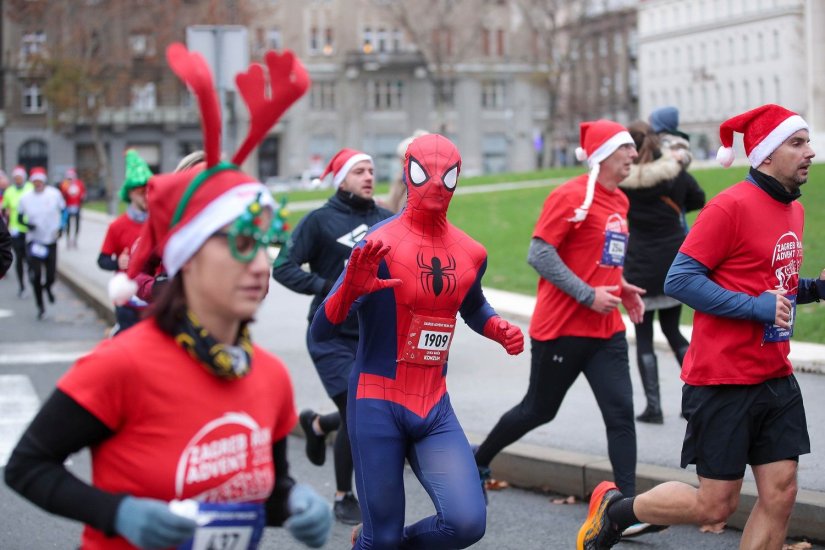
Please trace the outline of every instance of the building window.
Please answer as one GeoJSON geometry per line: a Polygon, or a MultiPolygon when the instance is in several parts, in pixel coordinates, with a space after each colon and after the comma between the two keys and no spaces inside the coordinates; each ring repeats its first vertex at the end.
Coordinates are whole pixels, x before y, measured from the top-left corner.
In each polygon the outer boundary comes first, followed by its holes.
{"type": "Polygon", "coordinates": [[[133,58],[140,58],[153,57],[156,52],[154,36],[146,33],[136,33],[129,36],[129,43],[130,49],[133,58]]]}
{"type": "Polygon", "coordinates": [[[508,143],[506,135],[502,133],[492,133],[482,136],[482,141],[483,169],[484,173],[499,173],[508,171],[508,143]]]}
{"type": "Polygon", "coordinates": [[[275,28],[266,30],[266,37],[265,41],[266,49],[272,49],[279,50],[283,48],[283,44],[281,32],[279,29],[273,29],[275,28]]]}
{"type": "Polygon", "coordinates": [[[384,28],[378,28],[376,35],[376,48],[378,52],[384,53],[389,50],[390,38],[389,32],[384,28]]]}
{"type": "Polygon", "coordinates": [[[309,34],[309,40],[308,49],[310,54],[317,54],[320,49],[320,42],[319,29],[316,27],[311,27],[309,34]]]}
{"type": "Polygon", "coordinates": [[[453,52],[452,34],[449,29],[441,28],[432,30],[433,38],[433,43],[435,46],[435,50],[439,53],[441,58],[443,58],[451,56],[453,52]]]}
{"type": "Polygon", "coordinates": [[[482,52],[485,57],[504,57],[506,48],[505,40],[506,42],[505,34],[503,29],[482,29],[482,52]]]}
{"type": "Polygon", "coordinates": [[[393,51],[397,52],[401,52],[403,48],[403,36],[402,32],[398,29],[394,29],[392,34],[393,46],[393,51]]]}
{"type": "Polygon", "coordinates": [[[404,85],[402,81],[388,80],[370,80],[366,82],[366,93],[365,98],[366,104],[366,108],[372,110],[399,110],[403,108],[404,85]]]}
{"type": "Polygon", "coordinates": [[[505,105],[505,90],[506,82],[501,80],[483,82],[481,86],[481,105],[483,109],[503,109],[505,105]]]}
{"type": "Polygon", "coordinates": [[[40,86],[37,84],[31,84],[24,86],[22,96],[22,114],[40,114],[45,112],[45,101],[40,86]]]}
{"type": "Polygon", "coordinates": [[[319,111],[331,111],[335,110],[335,82],[322,82],[314,82],[310,88],[310,108],[319,111]]]}
{"type": "Polygon", "coordinates": [[[451,108],[455,106],[455,81],[451,79],[442,79],[434,82],[434,103],[437,107],[439,105],[451,108]]]}
{"type": "Polygon", "coordinates": [[[156,88],[155,83],[151,82],[143,84],[133,84],[132,89],[131,107],[134,111],[143,112],[148,112],[156,109],[156,88]]]}
{"type": "Polygon", "coordinates": [[[36,56],[45,54],[46,37],[46,33],[42,31],[36,31],[34,32],[26,33],[22,36],[20,54],[21,62],[26,63],[30,62],[36,56]]]}
{"type": "Polygon", "coordinates": [[[331,27],[327,27],[324,32],[324,42],[323,51],[324,55],[332,55],[334,52],[333,29],[331,27]]]}
{"type": "Polygon", "coordinates": [[[362,34],[362,49],[364,53],[372,53],[374,46],[374,36],[371,27],[365,27],[362,34]]]}

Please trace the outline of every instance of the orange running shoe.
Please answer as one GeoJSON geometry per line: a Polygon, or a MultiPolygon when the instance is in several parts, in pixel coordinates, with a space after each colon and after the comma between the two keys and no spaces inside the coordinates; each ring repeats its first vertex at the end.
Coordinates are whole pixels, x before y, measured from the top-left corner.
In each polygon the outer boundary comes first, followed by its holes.
{"type": "Polygon", "coordinates": [[[579,530],[577,541],[577,550],[602,550],[611,548],[621,540],[621,532],[615,524],[611,522],[607,515],[607,510],[609,506],[624,497],[613,482],[604,481],[597,485],[591,496],[587,519],[579,530]]]}

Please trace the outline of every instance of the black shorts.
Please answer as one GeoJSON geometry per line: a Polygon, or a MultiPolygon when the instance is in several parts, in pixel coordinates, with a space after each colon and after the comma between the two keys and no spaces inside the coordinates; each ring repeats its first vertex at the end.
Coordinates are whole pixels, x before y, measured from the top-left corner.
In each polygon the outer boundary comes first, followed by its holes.
{"type": "Polygon", "coordinates": [[[682,409],[688,421],[682,452],[681,466],[685,468],[689,464],[695,464],[698,476],[720,480],[737,480],[743,478],[747,464],[754,466],[786,460],[798,460],[799,455],[810,453],[810,444],[802,396],[796,378],[792,375],[753,385],[683,386],[682,409]]]}

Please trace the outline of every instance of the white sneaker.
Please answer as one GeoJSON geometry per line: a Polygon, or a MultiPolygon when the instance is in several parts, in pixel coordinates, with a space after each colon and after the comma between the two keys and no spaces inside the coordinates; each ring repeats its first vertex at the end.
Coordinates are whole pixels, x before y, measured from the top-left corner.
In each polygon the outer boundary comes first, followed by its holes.
{"type": "Polygon", "coordinates": [[[627,527],[622,533],[622,538],[633,538],[647,534],[663,531],[668,528],[668,526],[656,525],[644,522],[640,522],[627,527]]]}

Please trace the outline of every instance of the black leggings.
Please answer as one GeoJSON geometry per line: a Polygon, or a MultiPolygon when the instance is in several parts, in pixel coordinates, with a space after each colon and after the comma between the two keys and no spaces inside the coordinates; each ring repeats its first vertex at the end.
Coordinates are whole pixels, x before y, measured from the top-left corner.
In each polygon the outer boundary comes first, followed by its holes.
{"type": "Polygon", "coordinates": [[[67,215],[66,224],[66,232],[67,242],[71,240],[71,234],[72,220],[74,220],[74,236],[75,241],[79,233],[80,221],[80,210],[76,211],[78,212],[73,213],[69,212],[67,215]]]}
{"type": "Polygon", "coordinates": [[[44,311],[43,292],[44,288],[50,293],[56,278],[57,244],[53,244],[45,245],[48,250],[48,256],[45,258],[38,258],[30,254],[27,256],[27,260],[29,271],[29,279],[32,284],[35,300],[39,311],[44,311]],[[43,281],[43,271],[45,271],[45,284],[43,281]]]}
{"type": "Polygon", "coordinates": [[[486,467],[500,451],[535,428],[552,420],[556,415],[567,392],[580,373],[584,373],[596,399],[606,426],[608,453],[617,485],[625,496],[635,496],[636,440],[631,381],[629,372],[628,349],[624,331],[620,332],[607,339],[580,337],[563,337],[548,341],[531,340],[531,370],[528,392],[520,403],[504,414],[476,452],[476,463],[486,467]]]}
{"type": "MultiPolygon", "coordinates": [[[[672,307],[658,310],[660,327],[667,340],[670,347],[679,359],[689,344],[680,331],[679,325],[681,310],[681,304],[672,307]]],[[[637,359],[641,364],[641,357],[645,354],[654,354],[653,345],[653,320],[657,310],[645,311],[643,321],[635,326],[637,353],[637,359]]]]}
{"type": "Polygon", "coordinates": [[[350,442],[346,422],[347,391],[331,397],[339,412],[320,416],[319,423],[321,429],[325,434],[336,430],[336,436],[333,449],[334,453],[334,463],[337,491],[346,493],[352,491],[353,462],[350,442]]]}
{"type": "Polygon", "coordinates": [[[18,280],[20,292],[25,289],[25,279],[24,275],[26,263],[26,238],[24,233],[20,233],[12,237],[12,242],[15,259],[15,268],[18,280]]]}

